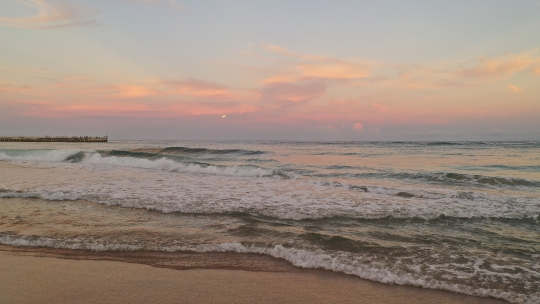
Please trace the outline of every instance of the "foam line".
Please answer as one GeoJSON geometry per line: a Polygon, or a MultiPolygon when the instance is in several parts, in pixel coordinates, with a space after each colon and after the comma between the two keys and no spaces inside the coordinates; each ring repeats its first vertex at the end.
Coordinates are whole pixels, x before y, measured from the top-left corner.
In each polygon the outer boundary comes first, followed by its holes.
{"type": "Polygon", "coordinates": [[[45,237],[36,237],[5,235],[0,235],[0,244],[21,247],[40,247],[100,251],[133,251],[140,250],[173,252],[182,251],[202,253],[213,252],[252,253],[262,254],[285,260],[298,267],[316,269],[321,269],[353,275],[366,279],[383,283],[403,285],[409,285],[432,289],[441,289],[463,294],[503,299],[512,303],[540,303],[540,294],[527,295],[493,289],[477,288],[461,284],[453,284],[445,282],[420,274],[395,271],[376,262],[360,264],[350,261],[343,257],[335,256],[321,250],[307,250],[295,248],[287,248],[279,244],[272,247],[262,247],[234,242],[232,243],[206,244],[179,246],[164,246],[154,245],[150,246],[110,243],[100,241],[88,242],[77,240],[64,240],[45,237]]]}

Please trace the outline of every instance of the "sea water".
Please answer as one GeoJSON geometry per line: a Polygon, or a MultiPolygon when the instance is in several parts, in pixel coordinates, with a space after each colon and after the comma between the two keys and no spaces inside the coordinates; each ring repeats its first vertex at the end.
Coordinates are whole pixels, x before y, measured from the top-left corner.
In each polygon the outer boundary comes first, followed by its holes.
{"type": "Polygon", "coordinates": [[[35,246],[102,251],[168,251],[258,253],[283,259],[298,267],[325,269],[385,283],[411,285],[504,299],[514,303],[540,303],[540,142],[313,142],[121,141],[104,143],[0,143],[0,244],[16,246],[35,246]]]}

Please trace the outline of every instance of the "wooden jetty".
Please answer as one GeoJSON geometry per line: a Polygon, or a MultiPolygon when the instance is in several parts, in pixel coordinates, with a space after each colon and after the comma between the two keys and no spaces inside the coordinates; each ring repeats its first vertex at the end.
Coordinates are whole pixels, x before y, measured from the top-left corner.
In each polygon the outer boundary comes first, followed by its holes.
{"type": "Polygon", "coordinates": [[[101,137],[79,136],[68,137],[66,136],[53,137],[49,136],[43,137],[0,137],[0,142],[108,142],[108,136],[101,137]]]}

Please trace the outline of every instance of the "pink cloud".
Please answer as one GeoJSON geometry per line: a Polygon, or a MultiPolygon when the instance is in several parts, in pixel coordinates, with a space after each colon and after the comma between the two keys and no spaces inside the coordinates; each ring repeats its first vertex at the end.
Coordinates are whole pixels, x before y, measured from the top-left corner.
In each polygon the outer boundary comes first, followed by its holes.
{"type": "Polygon", "coordinates": [[[363,124],[359,122],[357,122],[353,125],[353,129],[358,131],[362,131],[364,128],[363,124]]]}
{"type": "MultiPolygon", "coordinates": [[[[231,92],[229,87],[201,80],[190,79],[186,80],[164,80],[159,79],[155,80],[151,80],[135,81],[128,83],[100,86],[94,86],[92,91],[107,93],[110,97],[124,99],[148,97],[187,96],[205,99],[209,99],[230,100],[239,97],[231,92]]],[[[255,94],[248,92],[244,92],[242,97],[255,94]]],[[[94,85],[90,84],[91,88],[94,85]]]]}
{"type": "MultiPolygon", "coordinates": [[[[249,121],[253,123],[264,122],[268,124],[316,127],[323,132],[327,127],[344,132],[368,134],[388,125],[413,124],[426,124],[430,125],[447,124],[458,119],[473,119],[477,116],[491,116],[501,115],[503,101],[497,95],[501,89],[518,92],[525,86],[521,76],[532,78],[538,63],[526,63],[536,59],[534,52],[489,59],[482,61],[470,60],[416,64],[391,65],[373,64],[359,60],[340,60],[320,56],[299,54],[276,46],[267,46],[266,50],[279,59],[251,71],[250,77],[257,76],[243,83],[256,83],[246,89],[198,79],[125,79],[109,82],[77,76],[66,77],[52,72],[26,73],[29,77],[14,78],[32,84],[26,87],[5,82],[0,84],[0,104],[7,105],[21,115],[58,117],[103,116],[147,117],[179,117],[213,115],[219,118],[226,114],[227,120],[243,113],[242,122],[249,121]],[[57,83],[37,81],[34,76],[45,76],[58,79],[57,83]],[[509,77],[521,71],[527,72],[512,79],[511,86],[499,80],[509,77]],[[472,104],[474,108],[471,113],[462,112],[472,104]],[[430,89],[430,92],[412,91],[408,89],[430,89]],[[493,109],[484,105],[493,103],[493,109]],[[488,87],[479,85],[493,83],[488,87]],[[384,79],[378,82],[369,79],[384,79]],[[27,100],[18,104],[16,100],[27,100]]],[[[514,95],[513,99],[518,100],[528,94],[514,95]]]]}
{"type": "Polygon", "coordinates": [[[168,80],[148,80],[127,82],[122,84],[99,84],[90,79],[78,76],[62,77],[62,83],[51,83],[30,88],[18,87],[10,83],[0,81],[0,94],[10,94],[11,100],[4,99],[3,105],[9,104],[11,109],[16,109],[17,114],[29,116],[57,117],[74,116],[110,116],[159,117],[183,117],[187,116],[241,114],[259,110],[255,103],[257,95],[255,91],[240,91],[240,94],[231,94],[229,87],[205,81],[190,79],[184,81],[168,80]],[[34,96],[32,100],[24,99],[23,95],[34,96]],[[148,97],[153,97],[150,104],[148,97]]]}
{"type": "Polygon", "coordinates": [[[378,102],[374,102],[373,104],[372,102],[372,106],[380,112],[384,112],[388,111],[388,107],[387,106],[383,104],[378,102]]]}
{"type": "Polygon", "coordinates": [[[175,94],[192,96],[204,98],[213,98],[228,99],[233,97],[230,90],[227,86],[217,84],[201,80],[190,79],[182,81],[166,80],[160,82],[174,92],[175,94]]]}
{"type": "Polygon", "coordinates": [[[159,92],[147,86],[139,85],[117,85],[119,86],[115,86],[115,90],[119,93],[113,94],[114,97],[123,98],[138,98],[150,96],[154,96],[159,95],[159,92]]]}

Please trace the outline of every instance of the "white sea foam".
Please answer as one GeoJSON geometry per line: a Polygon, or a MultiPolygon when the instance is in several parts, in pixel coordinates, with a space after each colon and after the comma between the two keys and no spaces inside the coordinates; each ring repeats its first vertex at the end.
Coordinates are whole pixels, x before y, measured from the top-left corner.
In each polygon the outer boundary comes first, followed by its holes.
{"type": "Polygon", "coordinates": [[[512,303],[520,303],[535,304],[540,303],[540,296],[538,292],[528,295],[494,289],[478,288],[461,284],[454,284],[442,281],[416,272],[408,273],[391,269],[378,262],[362,263],[348,259],[346,255],[318,250],[309,250],[294,248],[288,248],[278,244],[270,247],[263,247],[238,243],[201,244],[195,245],[178,245],[170,246],[111,243],[105,241],[95,240],[69,239],[57,239],[45,237],[6,235],[0,235],[0,244],[23,247],[40,247],[99,251],[132,251],[139,250],[177,252],[177,251],[205,253],[212,252],[251,253],[262,254],[285,260],[298,267],[316,269],[321,269],[353,275],[366,279],[383,283],[418,286],[433,289],[441,289],[464,294],[486,297],[493,297],[506,300],[512,303]]]}
{"type": "Polygon", "coordinates": [[[107,205],[159,211],[165,213],[179,212],[184,213],[204,214],[238,212],[252,212],[280,219],[292,219],[296,220],[341,217],[364,219],[395,218],[418,218],[429,220],[442,217],[453,218],[490,218],[513,219],[532,219],[537,220],[540,215],[540,200],[534,199],[483,196],[473,201],[452,196],[439,199],[426,199],[419,202],[407,198],[372,195],[352,201],[332,197],[324,198],[313,189],[313,193],[298,191],[287,193],[279,193],[278,191],[290,189],[295,190],[283,184],[277,189],[269,188],[262,182],[259,186],[261,193],[249,193],[250,188],[245,192],[233,191],[214,193],[212,186],[188,184],[189,190],[179,185],[177,189],[152,189],[152,187],[130,188],[123,187],[115,192],[99,187],[95,189],[90,185],[86,189],[47,191],[0,191],[0,197],[9,198],[38,198],[46,200],[85,200],[107,205]]]}

